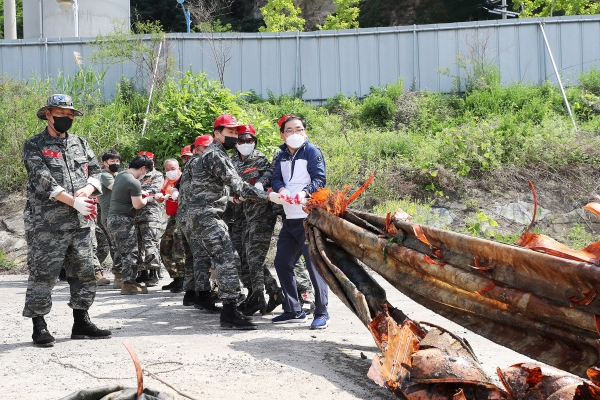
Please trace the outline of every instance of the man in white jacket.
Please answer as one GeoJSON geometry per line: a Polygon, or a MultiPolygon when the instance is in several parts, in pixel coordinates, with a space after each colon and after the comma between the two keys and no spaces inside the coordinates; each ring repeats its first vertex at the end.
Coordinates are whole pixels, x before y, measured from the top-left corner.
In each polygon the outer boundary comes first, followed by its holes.
{"type": "Polygon", "coordinates": [[[325,329],[329,324],[328,305],[328,287],[311,262],[307,248],[303,222],[307,215],[302,209],[302,205],[310,194],[325,186],[326,181],[324,157],[320,149],[308,140],[305,123],[301,118],[287,115],[280,128],[281,139],[285,142],[280,148],[282,150],[274,161],[274,174],[272,182],[273,191],[278,193],[280,199],[286,199],[289,203],[283,205],[286,217],[278,239],[276,256],[274,262],[281,287],[285,295],[283,306],[285,313],[272,319],[273,323],[279,324],[297,322],[305,322],[307,318],[298,299],[294,266],[302,253],[307,263],[307,267],[315,292],[315,314],[310,329],[325,329]]]}

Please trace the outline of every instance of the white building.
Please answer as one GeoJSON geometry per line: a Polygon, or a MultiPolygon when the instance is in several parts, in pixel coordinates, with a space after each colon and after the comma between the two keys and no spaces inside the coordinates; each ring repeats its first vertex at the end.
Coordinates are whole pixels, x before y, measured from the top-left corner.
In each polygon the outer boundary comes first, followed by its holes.
{"type": "Polygon", "coordinates": [[[37,38],[58,38],[93,37],[99,34],[106,34],[114,30],[115,23],[130,25],[130,0],[23,0],[23,11],[24,39],[37,38]]]}

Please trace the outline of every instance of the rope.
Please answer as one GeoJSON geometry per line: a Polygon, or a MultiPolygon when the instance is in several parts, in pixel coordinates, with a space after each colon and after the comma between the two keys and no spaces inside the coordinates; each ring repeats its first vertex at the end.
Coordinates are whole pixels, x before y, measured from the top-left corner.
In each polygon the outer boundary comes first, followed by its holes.
{"type": "MultiPolygon", "coordinates": [[[[157,376],[157,374],[167,373],[176,371],[187,365],[180,362],[172,361],[165,361],[163,362],[158,362],[150,364],[143,368],[145,375],[157,380],[170,388],[180,395],[192,400],[199,400],[199,398],[193,396],[176,388],[173,384],[157,376]],[[147,369],[149,367],[164,364],[176,364],[179,366],[166,370],[154,372],[147,369]]],[[[66,367],[78,370],[98,380],[111,380],[134,379],[136,377],[108,377],[96,375],[76,365],[62,361],[56,352],[51,355],[57,358],[50,360],[65,367],[66,367]]]]}

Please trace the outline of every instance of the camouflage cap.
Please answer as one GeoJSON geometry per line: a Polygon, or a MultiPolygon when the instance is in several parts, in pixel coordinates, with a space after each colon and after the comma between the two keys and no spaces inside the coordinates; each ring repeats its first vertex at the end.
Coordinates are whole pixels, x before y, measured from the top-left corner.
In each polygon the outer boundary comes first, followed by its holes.
{"type": "Polygon", "coordinates": [[[54,94],[49,96],[46,103],[46,106],[40,108],[37,112],[37,117],[43,120],[47,120],[45,111],[49,108],[53,108],[55,107],[59,108],[70,109],[74,111],[74,116],[83,116],[83,113],[73,107],[73,102],[72,98],[68,95],[64,94],[54,94]]]}

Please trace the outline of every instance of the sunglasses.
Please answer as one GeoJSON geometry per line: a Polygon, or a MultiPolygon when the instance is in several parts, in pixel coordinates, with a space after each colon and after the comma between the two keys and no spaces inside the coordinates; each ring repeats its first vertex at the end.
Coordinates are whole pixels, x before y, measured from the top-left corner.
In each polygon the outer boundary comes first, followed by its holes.
{"type": "Polygon", "coordinates": [[[248,139],[238,139],[238,144],[254,144],[256,142],[255,139],[251,138],[246,138],[248,139]]]}

